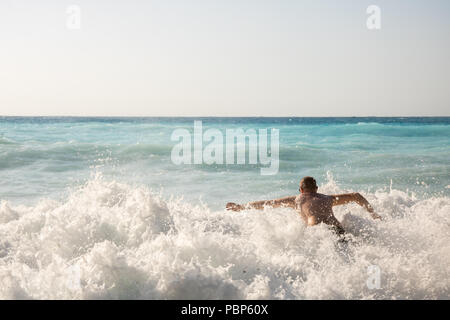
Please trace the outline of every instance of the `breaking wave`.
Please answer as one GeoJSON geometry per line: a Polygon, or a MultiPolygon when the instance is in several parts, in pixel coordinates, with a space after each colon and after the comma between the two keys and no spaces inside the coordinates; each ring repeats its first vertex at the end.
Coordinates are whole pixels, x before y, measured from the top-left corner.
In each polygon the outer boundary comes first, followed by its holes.
{"type": "MultiPolygon", "coordinates": [[[[42,199],[34,206],[15,205],[5,201],[0,202],[0,299],[424,299],[448,299],[450,284],[450,200],[447,196],[422,199],[398,190],[380,191],[365,195],[385,221],[374,221],[358,206],[337,207],[336,214],[350,234],[351,241],[346,247],[338,246],[336,237],[324,226],[306,228],[297,214],[290,209],[271,209],[241,212],[213,211],[206,206],[193,205],[180,198],[167,199],[143,186],[135,186],[107,180],[98,176],[71,192],[67,198],[60,201],[42,199]],[[379,269],[380,278],[379,286],[369,286],[371,265],[379,269]]],[[[320,188],[326,193],[340,192],[339,187],[332,180],[320,188]]]]}

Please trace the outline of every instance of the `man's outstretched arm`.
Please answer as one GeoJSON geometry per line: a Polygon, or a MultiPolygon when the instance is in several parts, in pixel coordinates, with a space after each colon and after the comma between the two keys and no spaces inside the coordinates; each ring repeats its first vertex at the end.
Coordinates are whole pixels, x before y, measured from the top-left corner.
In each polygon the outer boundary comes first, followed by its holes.
{"type": "Polygon", "coordinates": [[[229,210],[238,211],[246,209],[258,209],[260,210],[265,208],[263,207],[269,206],[275,208],[282,207],[286,207],[295,208],[295,200],[296,196],[288,196],[290,197],[286,197],[272,200],[265,200],[252,202],[242,205],[234,203],[227,203],[226,206],[227,210],[229,210]]]}
{"type": "Polygon", "coordinates": [[[333,206],[346,204],[352,202],[354,202],[365,208],[369,213],[371,213],[372,218],[377,219],[382,219],[380,218],[382,217],[375,213],[373,208],[367,200],[361,194],[357,193],[351,193],[347,194],[333,195],[333,206]]]}

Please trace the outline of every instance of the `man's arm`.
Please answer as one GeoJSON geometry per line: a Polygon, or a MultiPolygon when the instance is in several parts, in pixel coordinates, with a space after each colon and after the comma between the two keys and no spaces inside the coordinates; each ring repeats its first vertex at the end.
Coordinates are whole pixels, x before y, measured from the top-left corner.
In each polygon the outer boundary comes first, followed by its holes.
{"type": "Polygon", "coordinates": [[[290,197],[286,197],[273,200],[265,200],[252,202],[242,205],[234,203],[227,203],[226,206],[227,210],[229,210],[238,211],[246,209],[256,209],[260,210],[265,208],[263,207],[269,206],[275,208],[282,207],[286,207],[295,208],[295,200],[296,196],[288,196],[290,197]]]}
{"type": "Polygon", "coordinates": [[[375,213],[373,208],[367,200],[361,194],[357,193],[350,193],[348,194],[332,195],[333,199],[333,206],[346,204],[351,202],[355,202],[366,209],[369,213],[371,213],[372,218],[377,219],[382,219],[380,218],[382,217],[375,213]]]}

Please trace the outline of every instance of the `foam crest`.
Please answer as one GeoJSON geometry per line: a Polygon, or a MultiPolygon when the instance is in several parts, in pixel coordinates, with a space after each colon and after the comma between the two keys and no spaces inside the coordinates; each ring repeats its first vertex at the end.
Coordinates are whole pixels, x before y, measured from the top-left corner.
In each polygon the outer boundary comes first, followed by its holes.
{"type": "MultiPolygon", "coordinates": [[[[180,198],[164,199],[144,186],[134,186],[104,179],[98,175],[81,187],[71,191],[67,199],[60,201],[44,199],[34,206],[16,206],[3,200],[0,205],[0,298],[5,299],[267,299],[350,299],[449,298],[450,276],[446,266],[450,265],[450,198],[438,197],[419,200],[414,195],[396,190],[380,191],[365,195],[384,218],[382,222],[371,220],[366,212],[356,206],[338,207],[335,213],[350,233],[351,243],[346,247],[338,247],[336,237],[324,226],[306,228],[297,214],[290,209],[272,209],[240,212],[212,211],[205,205],[194,206],[180,198]],[[367,286],[368,268],[371,264],[380,268],[381,284],[379,289],[371,289],[367,286]]],[[[330,174],[328,182],[320,188],[329,193],[342,192],[330,174]]]]}

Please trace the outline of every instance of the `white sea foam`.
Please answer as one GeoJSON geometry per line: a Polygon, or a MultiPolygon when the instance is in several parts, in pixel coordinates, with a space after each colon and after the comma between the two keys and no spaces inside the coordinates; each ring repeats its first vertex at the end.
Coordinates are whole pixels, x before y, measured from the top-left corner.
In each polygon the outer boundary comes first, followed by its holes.
{"type": "MultiPolygon", "coordinates": [[[[19,206],[3,201],[0,206],[0,299],[230,299],[316,299],[355,298],[360,299],[439,298],[448,299],[450,284],[450,199],[446,197],[418,200],[412,195],[395,190],[365,194],[385,220],[373,221],[361,208],[350,206],[337,208],[336,214],[350,233],[353,240],[345,250],[338,250],[335,237],[324,225],[306,228],[296,213],[287,209],[271,209],[241,212],[212,211],[205,206],[194,206],[180,199],[164,200],[146,188],[127,185],[97,177],[71,193],[67,199],[61,202],[43,199],[35,207],[19,206]],[[378,266],[381,273],[380,289],[368,289],[368,268],[371,264],[378,266]]],[[[342,191],[331,179],[321,190],[326,193],[342,191]]]]}

